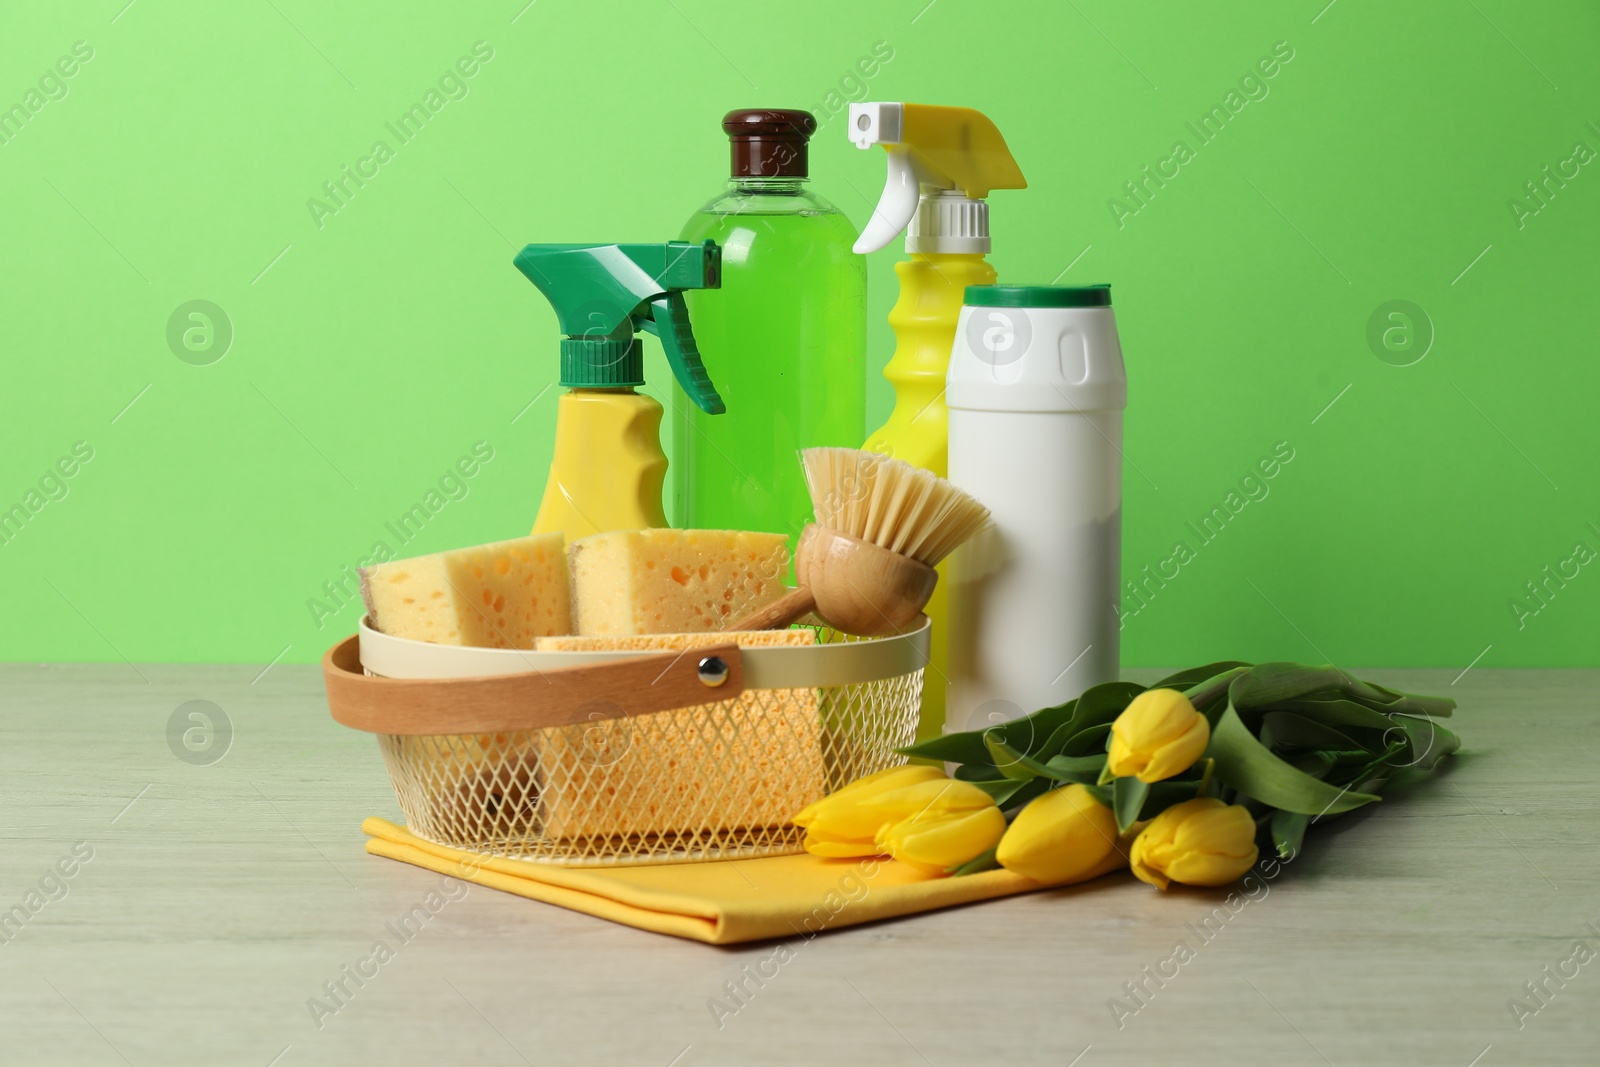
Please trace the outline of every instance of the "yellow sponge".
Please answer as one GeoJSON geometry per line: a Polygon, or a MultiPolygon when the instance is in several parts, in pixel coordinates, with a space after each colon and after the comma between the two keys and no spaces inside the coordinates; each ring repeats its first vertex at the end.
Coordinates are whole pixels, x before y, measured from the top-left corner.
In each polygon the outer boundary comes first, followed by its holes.
{"type": "Polygon", "coordinates": [[[669,634],[718,630],[786,593],[783,578],[788,566],[787,538],[783,534],[706,530],[650,529],[605,533],[578,540],[571,545],[574,632],[585,635],[669,634]]]}
{"type": "MultiPolygon", "coordinates": [[[[608,719],[545,731],[540,740],[541,812],[545,835],[563,839],[655,834],[675,836],[690,848],[696,831],[785,826],[793,814],[825,793],[818,690],[806,689],[748,690],[732,700],[630,718],[608,719]]],[[[704,632],[611,637],[577,636],[539,638],[538,651],[684,650],[707,644],[704,632]]],[[[715,641],[747,648],[815,644],[815,635],[810,629],[717,633],[715,641]]]]}
{"type": "Polygon", "coordinates": [[[361,570],[361,590],[372,625],[385,634],[440,644],[531,649],[537,636],[570,633],[570,598],[562,535],[554,532],[378,564],[361,570]]]}

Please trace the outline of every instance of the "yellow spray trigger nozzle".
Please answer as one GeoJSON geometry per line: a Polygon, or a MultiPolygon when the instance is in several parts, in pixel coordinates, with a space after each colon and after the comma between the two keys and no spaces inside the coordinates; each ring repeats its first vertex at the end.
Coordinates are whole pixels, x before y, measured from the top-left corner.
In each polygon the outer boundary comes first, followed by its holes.
{"type": "MultiPolygon", "coordinates": [[[[982,200],[995,188],[1026,188],[1026,180],[996,126],[980,112],[967,108],[905,103],[870,102],[850,105],[849,137],[861,149],[882,144],[888,156],[888,177],[879,204],[853,249],[860,254],[881,248],[913,222],[925,191],[954,190],[970,200],[982,200]]],[[[980,233],[962,235],[969,241],[981,241],[987,251],[987,219],[982,220],[980,233]]],[[[937,241],[939,234],[923,234],[928,240],[937,241]]]]}

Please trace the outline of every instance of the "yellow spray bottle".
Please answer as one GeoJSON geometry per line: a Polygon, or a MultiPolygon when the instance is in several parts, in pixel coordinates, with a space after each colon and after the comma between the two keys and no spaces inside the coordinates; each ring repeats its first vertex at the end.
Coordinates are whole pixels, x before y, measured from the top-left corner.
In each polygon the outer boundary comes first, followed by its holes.
{"type": "MultiPolygon", "coordinates": [[[[895,405],[887,422],[867,439],[865,447],[946,476],[948,415],[944,395],[947,370],[966,286],[994,284],[997,275],[984,256],[990,251],[987,196],[992,189],[1026,188],[1026,182],[997,127],[986,117],[973,109],[905,103],[870,102],[850,105],[849,137],[861,149],[882,145],[887,153],[888,177],[879,203],[853,250],[865,254],[882,248],[903,231],[908,258],[895,264],[901,293],[888,318],[898,343],[884,373],[895,389],[895,405]]],[[[926,610],[933,622],[931,665],[925,685],[919,737],[936,736],[944,725],[948,643],[946,581],[941,579],[926,610]]]]}
{"type": "Polygon", "coordinates": [[[658,437],[663,408],[655,400],[634,391],[644,382],[640,329],[656,335],[680,385],[695,404],[711,415],[726,410],[703,366],[690,326],[683,290],[720,287],[721,252],[714,240],[701,243],[673,241],[660,244],[528,245],[514,258],[515,265],[541,290],[556,311],[563,338],[560,347],[560,384],[569,390],[559,400],[552,466],[532,533],[564,532],[569,541],[605,531],[666,527],[661,496],[667,461],[658,437]]]}

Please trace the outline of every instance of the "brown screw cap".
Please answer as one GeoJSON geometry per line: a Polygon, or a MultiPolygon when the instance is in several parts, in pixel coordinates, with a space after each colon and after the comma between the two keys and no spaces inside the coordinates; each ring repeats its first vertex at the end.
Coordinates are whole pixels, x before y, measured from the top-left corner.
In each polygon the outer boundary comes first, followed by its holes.
{"type": "Polygon", "coordinates": [[[747,109],[728,112],[722,120],[722,128],[730,138],[731,174],[734,178],[755,177],[806,177],[808,173],[807,145],[809,137],[817,130],[817,121],[808,111],[781,109],[747,109]]]}

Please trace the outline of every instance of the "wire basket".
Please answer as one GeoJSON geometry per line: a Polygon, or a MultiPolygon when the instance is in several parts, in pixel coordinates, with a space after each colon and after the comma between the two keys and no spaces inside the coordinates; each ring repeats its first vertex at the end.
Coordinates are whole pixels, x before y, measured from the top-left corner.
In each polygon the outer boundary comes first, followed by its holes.
{"type": "Polygon", "coordinates": [[[917,630],[894,637],[858,639],[823,630],[816,645],[738,648],[713,633],[694,636],[699,647],[663,652],[544,652],[435,645],[381,634],[362,621],[360,632],[331,649],[323,660],[331,711],[340,723],[375,734],[410,832],[442,845],[499,857],[580,866],[674,863],[801,852],[802,831],[788,821],[799,809],[857,778],[905,762],[894,750],[915,741],[930,628],[925,618],[917,630]]]}

